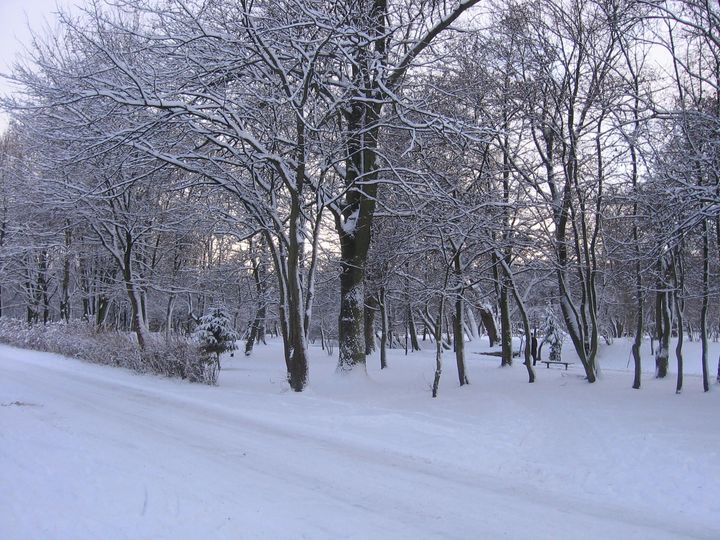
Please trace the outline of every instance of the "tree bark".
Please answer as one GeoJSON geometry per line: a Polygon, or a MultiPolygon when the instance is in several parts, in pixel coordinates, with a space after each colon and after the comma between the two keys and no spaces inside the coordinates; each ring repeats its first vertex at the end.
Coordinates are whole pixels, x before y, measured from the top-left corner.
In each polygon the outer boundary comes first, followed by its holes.
{"type": "Polygon", "coordinates": [[[660,315],[656,323],[658,326],[658,347],[656,353],[656,378],[664,378],[667,374],[669,358],[669,345],[671,330],[671,322],[670,318],[668,293],[666,289],[658,291],[656,299],[656,315],[660,315]]]}
{"type": "MultiPolygon", "coordinates": [[[[717,250],[717,255],[720,263],[720,215],[715,218],[715,227],[717,250]]],[[[720,356],[719,354],[717,369],[716,382],[720,383],[720,356]]],[[[718,105],[720,108],[720,100],[716,100],[718,101],[718,105]]]]}
{"type": "Polygon", "coordinates": [[[381,286],[379,296],[379,304],[381,319],[380,357],[381,369],[385,369],[387,366],[387,348],[389,329],[387,308],[386,299],[385,288],[381,286]]]}
{"type": "Polygon", "coordinates": [[[70,256],[69,252],[72,236],[69,227],[69,223],[66,223],[65,236],[65,252],[63,255],[63,269],[61,285],[60,318],[68,324],[70,320],[70,296],[69,292],[70,278],[70,256]]]}
{"type": "Polygon", "coordinates": [[[676,250],[675,255],[676,260],[673,265],[674,295],[674,301],[677,323],[677,330],[678,338],[675,351],[677,363],[677,371],[676,394],[681,393],[683,385],[683,348],[684,332],[683,323],[685,303],[683,296],[684,282],[684,272],[682,256],[679,250],[676,250]]]}
{"type": "Polygon", "coordinates": [[[640,263],[638,259],[636,263],[636,300],[637,304],[636,325],[634,339],[632,347],[632,353],[634,360],[634,377],[632,389],[640,389],[641,385],[641,357],[640,348],[642,343],[643,331],[643,320],[644,316],[643,311],[642,280],[640,272],[640,263]]]}
{"type": "Polygon", "coordinates": [[[536,378],[533,366],[532,351],[532,341],[533,337],[527,312],[523,301],[518,292],[512,275],[510,266],[504,259],[502,262],[502,272],[506,278],[506,282],[511,289],[523,322],[523,327],[525,335],[524,358],[524,363],[528,373],[529,383],[534,383],[536,378]]]}
{"type": "Polygon", "coordinates": [[[509,313],[509,299],[507,283],[505,283],[504,277],[501,277],[499,305],[501,324],[501,344],[502,350],[501,363],[501,367],[512,365],[512,331],[509,313]]]}
{"type": "Polygon", "coordinates": [[[256,313],[252,323],[246,343],[244,354],[250,357],[255,344],[264,341],[264,333],[266,313],[265,284],[265,278],[261,258],[259,257],[253,260],[253,277],[255,285],[257,300],[256,313]]]}
{"type": "Polygon", "coordinates": [[[702,250],[703,258],[703,268],[702,285],[703,293],[701,311],[701,319],[700,323],[701,329],[701,357],[703,381],[703,388],[705,392],[709,391],[708,351],[707,318],[709,298],[709,236],[707,219],[703,219],[702,227],[703,241],[703,246],[702,250]]]}
{"type": "Polygon", "coordinates": [[[365,347],[365,355],[371,355],[375,350],[375,316],[378,310],[378,300],[374,294],[371,294],[366,297],[364,305],[364,325],[365,347]]]}
{"type": "Polygon", "coordinates": [[[498,340],[497,326],[496,325],[494,316],[491,310],[486,307],[482,306],[479,309],[481,321],[487,333],[489,340],[489,344],[492,348],[498,340]]]}
{"type": "Polygon", "coordinates": [[[435,327],[436,351],[436,365],[432,389],[432,397],[436,398],[438,394],[439,384],[442,372],[442,357],[443,351],[442,327],[444,304],[444,297],[441,296],[435,327]]]}
{"type": "Polygon", "coordinates": [[[469,383],[466,371],[465,362],[464,331],[464,326],[463,322],[464,314],[464,309],[462,279],[462,274],[461,253],[459,247],[455,254],[454,261],[455,287],[456,285],[455,312],[453,320],[454,342],[456,361],[460,387],[469,383]]]}

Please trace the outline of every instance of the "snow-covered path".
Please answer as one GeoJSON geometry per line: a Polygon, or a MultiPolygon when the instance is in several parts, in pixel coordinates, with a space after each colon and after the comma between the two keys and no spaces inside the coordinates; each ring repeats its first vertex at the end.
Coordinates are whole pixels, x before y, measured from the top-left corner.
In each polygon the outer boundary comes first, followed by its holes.
{"type": "MultiPolygon", "coordinates": [[[[225,368],[219,389],[190,385],[2,346],[0,356],[0,539],[160,538],[548,538],[719,538],[720,528],[706,510],[718,508],[716,477],[697,487],[693,469],[713,455],[689,453],[687,463],[676,463],[671,447],[656,463],[687,470],[688,485],[677,485],[677,500],[665,499],[665,505],[638,504],[635,495],[652,486],[628,486],[629,496],[617,490],[585,491],[604,475],[607,448],[597,448],[598,479],[587,479],[594,471],[574,468],[573,449],[543,458],[543,452],[557,452],[555,433],[545,445],[529,449],[538,458],[533,466],[517,442],[535,437],[544,414],[514,409],[484,427],[479,413],[462,414],[462,405],[476,394],[437,408],[428,398],[371,404],[372,400],[338,398],[318,390],[299,395],[281,391],[274,366],[261,378],[268,384],[240,384],[255,381],[256,371],[245,370],[246,359],[236,359],[225,368]],[[688,515],[685,502],[696,488],[715,500],[688,515]]],[[[371,381],[333,381],[353,392],[381,394],[382,387],[371,381]]],[[[604,436],[633,452],[653,450],[628,444],[621,430],[604,436]]],[[[667,489],[667,472],[658,470],[659,490],[667,489]]]]}

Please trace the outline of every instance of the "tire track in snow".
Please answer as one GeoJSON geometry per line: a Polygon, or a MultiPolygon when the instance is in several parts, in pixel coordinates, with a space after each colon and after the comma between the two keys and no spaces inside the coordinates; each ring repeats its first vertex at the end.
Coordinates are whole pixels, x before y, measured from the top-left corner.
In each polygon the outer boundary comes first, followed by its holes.
{"type": "MultiPolygon", "coordinates": [[[[395,531],[394,537],[415,538],[425,536],[456,538],[476,537],[474,533],[507,532],[509,525],[536,538],[576,538],[578,530],[595,531],[603,536],[618,533],[624,538],[714,538],[718,535],[687,522],[681,525],[654,515],[638,515],[619,506],[594,505],[591,499],[569,497],[519,484],[474,469],[459,468],[436,457],[429,457],[302,426],[302,412],[289,413],[290,419],[255,418],[250,413],[205,401],[221,389],[204,389],[199,398],[177,395],[186,387],[156,378],[118,375],[117,369],[80,364],[68,370],[66,365],[12,360],[5,351],[0,351],[4,375],[1,387],[22,387],[71,405],[74,415],[111,419],[126,430],[164,439],[196,458],[223,470],[238,469],[288,489],[296,496],[313,497],[336,512],[355,515],[355,522],[364,516],[386,532],[395,531]],[[238,460],[238,451],[247,457],[238,460]]],[[[352,530],[327,529],[328,538],[343,532],[352,538],[352,530]]],[[[265,493],[270,497],[284,488],[274,487],[265,493]]],[[[303,403],[298,395],[298,409],[303,403]]]]}

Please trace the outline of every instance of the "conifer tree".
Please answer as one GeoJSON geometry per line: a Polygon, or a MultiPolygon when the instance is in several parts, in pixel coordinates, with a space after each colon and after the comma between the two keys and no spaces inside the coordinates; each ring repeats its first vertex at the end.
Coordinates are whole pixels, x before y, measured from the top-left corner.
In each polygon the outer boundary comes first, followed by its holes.
{"type": "Polygon", "coordinates": [[[201,317],[198,325],[193,335],[200,344],[202,351],[208,355],[215,354],[218,368],[220,370],[220,355],[225,352],[235,350],[237,347],[235,341],[240,338],[239,334],[232,328],[232,324],[226,313],[224,308],[218,306],[211,308],[209,313],[201,317]]]}

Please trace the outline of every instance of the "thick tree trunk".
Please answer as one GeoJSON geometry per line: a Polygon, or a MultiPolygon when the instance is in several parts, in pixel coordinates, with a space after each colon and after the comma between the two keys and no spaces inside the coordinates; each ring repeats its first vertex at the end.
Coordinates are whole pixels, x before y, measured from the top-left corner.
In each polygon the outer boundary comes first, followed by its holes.
{"type": "MultiPolygon", "coordinates": [[[[290,367],[288,373],[288,381],[292,389],[297,392],[301,391],[307,386],[309,370],[307,348],[307,337],[304,326],[306,319],[307,307],[303,298],[303,287],[300,273],[301,241],[301,201],[298,195],[301,191],[305,176],[304,158],[305,154],[304,145],[304,133],[299,125],[298,130],[300,142],[298,151],[300,158],[295,178],[297,191],[291,194],[287,249],[287,308],[289,341],[286,346],[289,350],[287,355],[290,361],[290,367]]],[[[314,286],[310,282],[309,287],[314,286]]]]}
{"type": "MultiPolygon", "coordinates": [[[[364,313],[364,290],[363,269],[352,264],[345,264],[340,277],[340,307],[338,332],[339,342],[339,359],[338,370],[342,372],[350,372],[355,366],[365,366],[364,313]]],[[[356,263],[364,266],[364,258],[354,258],[356,263]]]]}
{"type": "Polygon", "coordinates": [[[489,344],[492,348],[498,340],[498,335],[497,328],[494,316],[492,312],[489,308],[485,306],[481,306],[479,310],[481,321],[484,327],[489,339],[489,344]]]}
{"type": "Polygon", "coordinates": [[[130,233],[126,233],[125,238],[125,247],[123,255],[123,278],[131,309],[131,329],[136,334],[139,347],[144,350],[148,343],[146,326],[142,314],[142,309],[140,295],[133,271],[133,254],[132,252],[134,241],[130,233]]]}
{"type": "Polygon", "coordinates": [[[659,316],[658,325],[658,346],[656,354],[656,378],[664,378],[667,374],[669,359],[669,345],[671,330],[671,322],[668,292],[665,290],[657,292],[657,301],[656,312],[659,316]]]}
{"type": "Polygon", "coordinates": [[[131,310],[131,329],[136,334],[139,347],[144,350],[148,343],[146,327],[142,317],[140,296],[133,281],[133,277],[130,271],[125,273],[125,281],[126,291],[130,302],[131,310]]]}
{"type": "Polygon", "coordinates": [[[338,371],[347,373],[359,365],[364,370],[366,361],[364,335],[364,274],[370,242],[377,190],[377,146],[378,128],[376,124],[382,105],[372,105],[365,102],[356,102],[347,116],[348,130],[351,134],[347,144],[346,172],[345,183],[348,188],[342,213],[336,216],[336,229],[340,238],[341,266],[340,283],[339,348],[338,371]]]}
{"type": "Polygon", "coordinates": [[[136,289],[136,287],[132,280],[132,276],[130,273],[125,282],[127,295],[130,301],[131,311],[131,329],[136,333],[138,344],[141,349],[145,349],[148,343],[147,334],[147,330],[141,314],[141,305],[140,296],[136,289]]]}

